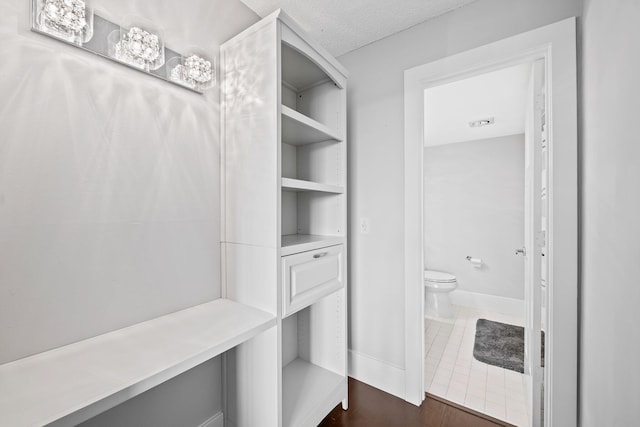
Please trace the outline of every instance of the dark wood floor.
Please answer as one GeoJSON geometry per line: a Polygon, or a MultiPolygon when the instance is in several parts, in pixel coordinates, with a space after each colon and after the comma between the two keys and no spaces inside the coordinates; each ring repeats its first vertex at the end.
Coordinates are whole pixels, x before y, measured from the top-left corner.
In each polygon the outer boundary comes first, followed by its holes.
{"type": "Polygon", "coordinates": [[[349,377],[349,407],[348,411],[343,411],[339,405],[321,422],[320,427],[348,426],[353,427],[478,427],[511,427],[511,425],[467,409],[428,394],[426,399],[421,406],[417,407],[398,398],[349,377]]]}

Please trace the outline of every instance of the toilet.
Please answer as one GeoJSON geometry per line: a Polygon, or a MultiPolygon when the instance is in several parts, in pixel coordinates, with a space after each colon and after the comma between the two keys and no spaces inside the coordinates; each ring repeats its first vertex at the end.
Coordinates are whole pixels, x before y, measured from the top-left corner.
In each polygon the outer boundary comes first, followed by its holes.
{"type": "Polygon", "coordinates": [[[448,273],[430,270],[424,270],[425,299],[425,317],[449,319],[453,317],[453,312],[449,296],[450,292],[457,288],[457,283],[456,276],[448,273]]]}

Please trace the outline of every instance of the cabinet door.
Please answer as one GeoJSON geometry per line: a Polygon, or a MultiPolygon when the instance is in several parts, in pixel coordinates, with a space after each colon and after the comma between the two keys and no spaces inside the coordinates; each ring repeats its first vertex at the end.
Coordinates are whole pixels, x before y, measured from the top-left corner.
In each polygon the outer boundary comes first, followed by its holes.
{"type": "Polygon", "coordinates": [[[320,249],[282,257],[283,275],[283,316],[288,316],[328,295],[344,286],[343,271],[343,244],[320,249]]]}

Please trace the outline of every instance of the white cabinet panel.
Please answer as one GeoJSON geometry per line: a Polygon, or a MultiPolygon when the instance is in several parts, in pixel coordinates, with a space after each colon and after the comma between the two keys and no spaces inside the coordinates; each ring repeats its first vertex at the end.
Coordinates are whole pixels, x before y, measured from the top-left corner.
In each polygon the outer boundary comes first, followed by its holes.
{"type": "Polygon", "coordinates": [[[252,33],[252,37],[235,39],[221,47],[222,102],[223,170],[223,241],[270,247],[275,247],[278,233],[279,187],[279,116],[277,111],[279,86],[275,84],[278,74],[276,35],[276,26],[264,26],[252,33]]]}
{"type": "Polygon", "coordinates": [[[344,286],[343,273],[343,246],[339,245],[288,256],[282,258],[283,272],[283,315],[287,316],[313,303],[322,297],[327,295],[344,286]]]}

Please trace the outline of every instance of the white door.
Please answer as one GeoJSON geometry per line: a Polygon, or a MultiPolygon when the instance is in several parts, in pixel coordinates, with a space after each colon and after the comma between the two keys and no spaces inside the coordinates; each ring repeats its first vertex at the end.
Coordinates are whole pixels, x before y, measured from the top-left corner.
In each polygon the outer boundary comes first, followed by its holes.
{"type": "Polygon", "coordinates": [[[545,123],[545,91],[544,60],[533,62],[530,82],[525,131],[525,226],[524,247],[516,249],[516,255],[522,254],[525,258],[525,373],[528,401],[532,404],[529,408],[529,419],[531,427],[542,427],[542,417],[541,417],[543,385],[543,371],[541,365],[542,296],[542,266],[543,250],[545,245],[546,217],[543,213],[543,198],[546,191],[546,166],[543,165],[546,153],[545,123]]]}

